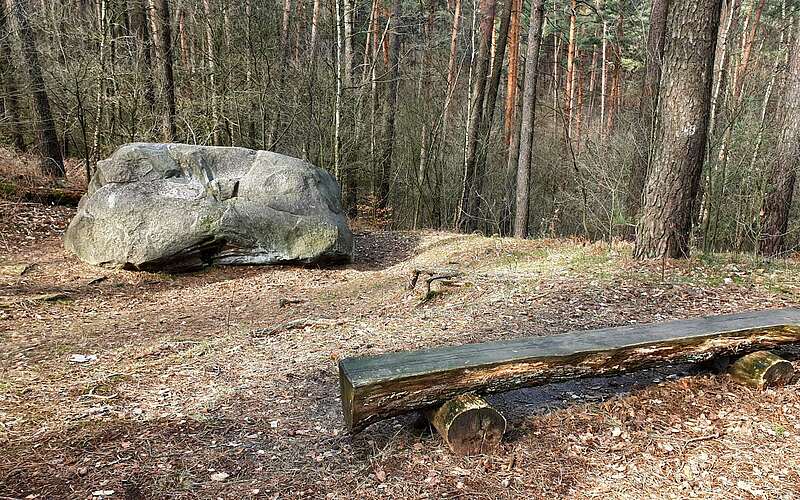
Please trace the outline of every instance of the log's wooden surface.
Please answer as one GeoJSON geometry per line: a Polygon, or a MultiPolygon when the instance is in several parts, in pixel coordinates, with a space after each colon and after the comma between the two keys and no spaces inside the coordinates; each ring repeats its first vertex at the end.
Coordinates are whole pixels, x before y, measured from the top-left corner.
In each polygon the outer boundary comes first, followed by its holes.
{"type": "Polygon", "coordinates": [[[575,378],[609,375],[670,363],[705,361],[721,355],[742,354],[786,344],[800,343],[800,308],[785,309],[724,315],[652,324],[572,332],[553,336],[525,338],[344,359],[338,363],[345,423],[351,431],[357,431],[378,420],[414,410],[435,406],[466,392],[491,393],[575,378]]]}
{"type": "Polygon", "coordinates": [[[505,417],[481,398],[474,394],[469,393],[460,395],[446,402],[439,407],[431,409],[425,413],[431,423],[454,453],[464,456],[469,456],[490,453],[499,446],[506,428],[506,421],[505,417]]]}
{"type": "Polygon", "coordinates": [[[771,387],[786,385],[794,380],[794,368],[792,363],[768,351],[757,351],[744,356],[732,364],[729,369],[730,376],[740,383],[762,390],[771,387]]]}

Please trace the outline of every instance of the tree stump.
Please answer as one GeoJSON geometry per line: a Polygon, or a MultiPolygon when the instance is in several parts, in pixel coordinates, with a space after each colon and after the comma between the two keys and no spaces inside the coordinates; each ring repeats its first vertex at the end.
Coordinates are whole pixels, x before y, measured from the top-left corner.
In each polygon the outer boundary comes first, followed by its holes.
{"type": "Polygon", "coordinates": [[[729,372],[733,379],[740,383],[745,384],[760,390],[770,387],[781,386],[790,383],[794,377],[794,369],[792,363],[768,351],[757,351],[739,359],[731,365],[729,372]]]}
{"type": "Polygon", "coordinates": [[[429,420],[436,429],[453,452],[459,455],[467,456],[488,453],[496,449],[499,445],[506,428],[506,418],[481,398],[473,394],[463,394],[448,401],[436,409],[430,410],[426,413],[429,420]]]}

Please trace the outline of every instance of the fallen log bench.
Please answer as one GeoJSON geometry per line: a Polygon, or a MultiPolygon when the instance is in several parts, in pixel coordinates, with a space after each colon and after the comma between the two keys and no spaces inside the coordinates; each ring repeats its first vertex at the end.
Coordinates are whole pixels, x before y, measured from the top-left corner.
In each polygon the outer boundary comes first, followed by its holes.
{"type": "MultiPolygon", "coordinates": [[[[456,399],[467,394],[493,393],[579,378],[614,375],[661,365],[702,362],[725,356],[742,356],[762,350],[800,342],[800,309],[790,308],[706,317],[695,319],[572,332],[553,336],[523,338],[344,359],[339,361],[339,373],[344,420],[350,431],[357,432],[377,421],[416,410],[424,410],[451,447],[455,438],[447,434],[453,425],[467,433],[478,431],[494,437],[499,426],[505,427],[505,419],[492,415],[480,398],[470,399],[465,406],[456,399]],[[435,419],[438,414],[440,421],[451,420],[448,425],[441,426],[435,419]],[[453,411],[442,412],[449,405],[453,411]]],[[[790,379],[791,364],[767,353],[743,358],[732,366],[731,372],[735,380],[744,381],[755,387],[763,387],[773,381],[781,384],[790,379]]],[[[487,443],[477,443],[473,446],[486,450],[487,443]]]]}

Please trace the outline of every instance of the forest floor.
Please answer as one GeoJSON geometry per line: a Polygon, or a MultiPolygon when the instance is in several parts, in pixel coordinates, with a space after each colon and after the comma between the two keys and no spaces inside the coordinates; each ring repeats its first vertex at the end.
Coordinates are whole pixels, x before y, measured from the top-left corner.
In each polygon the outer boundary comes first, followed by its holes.
{"type": "Polygon", "coordinates": [[[381,422],[354,436],[343,431],[336,363],[339,357],[570,331],[800,304],[800,261],[791,259],[769,264],[741,255],[700,256],[683,262],[634,263],[629,244],[587,244],[573,240],[518,240],[427,232],[358,232],[354,263],[339,267],[216,267],[190,274],[164,275],[90,267],[64,252],[60,237],[73,209],[19,203],[0,213],[0,498],[349,498],[797,498],[800,494],[800,397],[796,386],[758,392],[732,383],[727,377],[680,368],[512,392],[492,400],[509,418],[509,431],[500,450],[492,456],[454,457],[438,437],[411,415],[381,422]],[[411,270],[417,267],[459,268],[464,274],[457,286],[443,286],[432,300],[422,303],[420,291],[406,290],[411,270]]]}

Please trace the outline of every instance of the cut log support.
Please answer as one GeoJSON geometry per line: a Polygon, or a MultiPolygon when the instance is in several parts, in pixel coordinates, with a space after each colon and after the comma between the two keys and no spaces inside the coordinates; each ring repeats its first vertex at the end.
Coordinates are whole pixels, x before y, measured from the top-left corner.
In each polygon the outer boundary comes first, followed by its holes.
{"type": "Polygon", "coordinates": [[[483,399],[473,394],[463,394],[452,399],[437,408],[428,410],[426,415],[433,426],[453,452],[459,455],[467,456],[490,453],[498,447],[506,428],[506,418],[483,399]]]}
{"type": "Polygon", "coordinates": [[[739,359],[731,365],[729,372],[732,378],[738,382],[761,390],[771,387],[787,385],[794,380],[794,368],[792,363],[768,351],[757,351],[739,359]]]}
{"type": "Polygon", "coordinates": [[[578,378],[612,375],[668,364],[707,361],[716,357],[730,355],[740,356],[752,352],[800,342],[800,309],[782,309],[702,318],[647,325],[639,325],[569,333],[553,336],[524,338],[339,360],[339,370],[343,412],[347,427],[354,432],[382,419],[416,410],[433,407],[465,393],[490,393],[578,378]]]}

